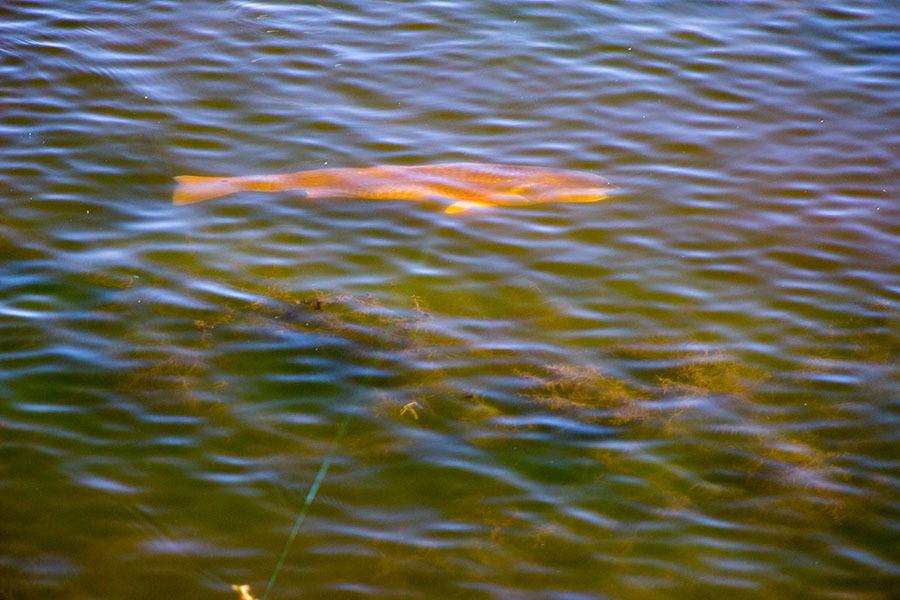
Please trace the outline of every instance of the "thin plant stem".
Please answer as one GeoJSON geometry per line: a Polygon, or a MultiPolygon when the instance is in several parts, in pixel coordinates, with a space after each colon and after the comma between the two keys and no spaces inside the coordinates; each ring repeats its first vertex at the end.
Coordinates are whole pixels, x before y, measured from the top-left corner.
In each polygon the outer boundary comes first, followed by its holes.
{"type": "Polygon", "coordinates": [[[348,427],[352,413],[348,412],[342,421],[328,453],[324,459],[308,492],[305,501],[294,522],[284,547],[280,555],[275,568],[268,582],[261,600],[267,600],[279,573],[283,566],[292,544],[320,487],[337,452],[338,446],[348,427]]]}

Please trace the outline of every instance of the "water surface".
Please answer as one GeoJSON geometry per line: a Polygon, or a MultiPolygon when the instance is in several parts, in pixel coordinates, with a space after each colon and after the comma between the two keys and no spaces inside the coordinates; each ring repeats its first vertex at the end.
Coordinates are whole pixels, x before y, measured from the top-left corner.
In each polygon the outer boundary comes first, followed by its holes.
{"type": "Polygon", "coordinates": [[[900,179],[900,13],[892,2],[678,2],[429,0],[418,2],[16,1],[0,10],[0,598],[232,598],[231,583],[248,583],[261,595],[321,463],[333,450],[334,461],[280,573],[270,598],[888,598],[900,580],[897,436],[900,179]],[[310,202],[291,195],[247,194],[184,208],[169,204],[174,174],[239,175],[317,168],[458,161],[497,162],[584,170],[605,176],[619,188],[611,201],[444,215],[437,207],[399,202],[310,202]],[[339,425],[349,415],[347,435],[333,445],[339,425]]]}

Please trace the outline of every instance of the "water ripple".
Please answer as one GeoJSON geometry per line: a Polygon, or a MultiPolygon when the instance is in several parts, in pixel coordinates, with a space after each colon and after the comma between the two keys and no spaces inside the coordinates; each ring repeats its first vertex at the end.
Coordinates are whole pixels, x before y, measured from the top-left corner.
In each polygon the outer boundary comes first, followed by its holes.
{"type": "Polygon", "coordinates": [[[723,4],[436,0],[411,4],[347,2],[329,4],[91,0],[80,4],[20,2],[0,6],[0,187],[0,430],[2,462],[0,597],[203,597],[230,594],[230,583],[249,582],[259,596],[344,414],[354,417],[279,579],[276,594],[309,596],[585,598],[749,594],[775,597],[881,595],[900,570],[894,560],[898,319],[897,148],[897,19],[887,6],[872,2],[723,4]],[[417,164],[460,160],[566,167],[602,174],[618,188],[608,202],[444,215],[438,207],[398,202],[312,202],[290,194],[248,194],[192,207],[170,206],[171,176],[181,173],[230,175],[390,163],[417,164]]]}

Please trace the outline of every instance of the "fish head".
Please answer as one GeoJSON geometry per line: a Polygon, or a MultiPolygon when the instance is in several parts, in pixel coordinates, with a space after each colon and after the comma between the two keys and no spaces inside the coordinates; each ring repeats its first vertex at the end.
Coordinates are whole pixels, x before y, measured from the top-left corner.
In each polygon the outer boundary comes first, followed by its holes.
{"type": "Polygon", "coordinates": [[[531,200],[535,203],[587,203],[600,201],[609,197],[610,189],[606,187],[593,186],[587,187],[578,186],[572,187],[567,187],[562,186],[549,188],[537,195],[531,200]]]}
{"type": "Polygon", "coordinates": [[[520,196],[523,203],[531,204],[544,203],[585,203],[601,201],[609,197],[612,187],[602,178],[593,174],[567,171],[562,171],[543,175],[534,180],[515,186],[508,191],[509,194],[520,196]]]}

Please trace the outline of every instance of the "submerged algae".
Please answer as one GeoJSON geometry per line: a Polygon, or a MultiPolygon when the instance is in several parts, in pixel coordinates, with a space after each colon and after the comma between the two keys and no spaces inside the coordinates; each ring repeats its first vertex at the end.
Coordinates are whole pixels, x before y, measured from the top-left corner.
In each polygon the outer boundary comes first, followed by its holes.
{"type": "Polygon", "coordinates": [[[570,365],[547,365],[543,373],[539,374],[524,372],[519,373],[530,385],[523,394],[538,405],[554,411],[563,412],[590,422],[624,425],[645,418],[647,410],[640,403],[650,397],[646,392],[622,380],[605,375],[594,366],[570,365]]]}

